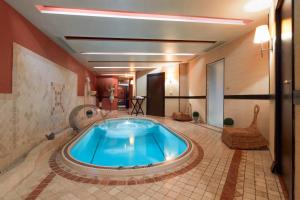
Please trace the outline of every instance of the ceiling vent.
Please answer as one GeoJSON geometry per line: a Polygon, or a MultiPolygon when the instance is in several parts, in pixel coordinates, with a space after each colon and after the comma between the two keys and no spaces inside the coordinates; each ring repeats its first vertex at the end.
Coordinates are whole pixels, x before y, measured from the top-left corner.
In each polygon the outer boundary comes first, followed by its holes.
{"type": "Polygon", "coordinates": [[[225,41],[219,41],[215,43],[209,47],[204,50],[204,52],[208,52],[217,48],[218,47],[219,47],[225,43],[225,41]]]}

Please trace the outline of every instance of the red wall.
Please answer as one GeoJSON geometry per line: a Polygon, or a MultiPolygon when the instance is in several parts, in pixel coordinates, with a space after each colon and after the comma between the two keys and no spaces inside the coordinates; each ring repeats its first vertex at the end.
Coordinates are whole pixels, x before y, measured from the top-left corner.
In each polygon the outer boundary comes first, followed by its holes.
{"type": "Polygon", "coordinates": [[[92,83],[92,89],[94,89],[93,81],[95,80],[95,76],[81,64],[56,44],[21,15],[12,8],[6,3],[4,1],[0,1],[0,22],[1,26],[0,31],[0,93],[12,93],[12,78],[13,56],[13,41],[33,51],[41,56],[46,58],[57,64],[66,68],[74,72],[78,75],[78,95],[83,97],[84,93],[84,85],[86,76],[90,76],[92,83]]]}
{"type": "Polygon", "coordinates": [[[97,77],[97,81],[96,88],[98,96],[98,101],[99,99],[102,103],[102,108],[108,110],[110,109],[110,105],[112,110],[114,110],[118,109],[118,104],[117,106],[118,98],[118,78],[116,77],[97,77]],[[114,92],[114,96],[115,98],[113,104],[111,106],[110,103],[108,97],[109,97],[109,93],[107,89],[111,87],[112,83],[113,84],[115,88],[114,92]]]}

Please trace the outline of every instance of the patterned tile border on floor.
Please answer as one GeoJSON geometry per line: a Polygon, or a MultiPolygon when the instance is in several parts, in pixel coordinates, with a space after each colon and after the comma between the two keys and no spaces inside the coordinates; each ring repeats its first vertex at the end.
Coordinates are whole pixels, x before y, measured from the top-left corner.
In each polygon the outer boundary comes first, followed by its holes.
{"type": "Polygon", "coordinates": [[[35,189],[24,199],[27,200],[35,200],[40,194],[48,185],[53,179],[56,175],[53,171],[51,172],[41,181],[39,185],[35,187],[35,189]]]}
{"type": "Polygon", "coordinates": [[[242,151],[240,150],[235,150],[230,166],[225,183],[222,191],[221,198],[223,200],[230,200],[234,199],[234,196],[237,182],[239,166],[241,161],[242,155],[242,151]]]}
{"type": "Polygon", "coordinates": [[[135,178],[133,177],[128,179],[122,180],[120,180],[105,178],[96,177],[92,178],[84,177],[76,175],[71,171],[67,170],[65,170],[61,167],[59,165],[56,160],[57,152],[54,153],[51,157],[49,161],[50,168],[57,174],[67,179],[77,182],[92,184],[111,185],[133,185],[149,183],[157,182],[176,177],[176,176],[181,175],[187,172],[197,166],[203,158],[204,154],[203,150],[200,145],[193,141],[193,145],[197,148],[197,153],[196,157],[193,161],[183,168],[177,170],[173,172],[169,172],[165,174],[155,175],[151,176],[147,176],[140,178],[135,178]]]}

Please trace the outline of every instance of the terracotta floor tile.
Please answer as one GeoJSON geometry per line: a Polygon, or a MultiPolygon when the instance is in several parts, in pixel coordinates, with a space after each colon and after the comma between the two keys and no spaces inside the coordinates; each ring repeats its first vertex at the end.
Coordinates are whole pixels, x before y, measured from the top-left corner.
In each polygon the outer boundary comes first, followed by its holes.
{"type": "Polygon", "coordinates": [[[48,200],[55,199],[99,199],[103,200],[110,199],[121,200],[176,199],[181,200],[220,199],[224,200],[241,199],[255,199],[259,200],[270,199],[283,199],[284,195],[280,183],[280,179],[269,171],[272,161],[269,151],[235,151],[228,148],[220,141],[221,133],[204,127],[195,125],[191,123],[182,123],[166,118],[155,118],[173,129],[182,133],[193,140],[203,151],[202,158],[195,159],[197,162],[186,163],[186,167],[177,172],[157,178],[149,177],[127,181],[121,180],[114,181],[109,179],[101,180],[89,176],[77,174],[72,174],[72,170],[57,164],[54,160],[56,157],[49,153],[48,157],[40,161],[41,167],[23,181],[11,192],[6,195],[4,200],[18,200],[25,196],[34,199],[48,200]]]}

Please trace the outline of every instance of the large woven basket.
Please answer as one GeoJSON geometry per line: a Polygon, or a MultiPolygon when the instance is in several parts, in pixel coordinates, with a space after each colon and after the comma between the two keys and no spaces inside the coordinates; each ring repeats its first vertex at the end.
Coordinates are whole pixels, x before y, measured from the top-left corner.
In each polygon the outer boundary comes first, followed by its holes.
{"type": "Polygon", "coordinates": [[[240,149],[249,150],[262,149],[267,148],[268,143],[267,141],[262,135],[257,127],[257,118],[260,108],[258,105],[255,105],[254,110],[254,116],[253,120],[251,124],[248,128],[239,128],[225,127],[223,130],[222,137],[222,141],[229,147],[233,149],[240,149]]]}
{"type": "Polygon", "coordinates": [[[179,121],[191,121],[192,119],[191,113],[192,111],[190,102],[189,104],[188,102],[185,108],[185,112],[174,112],[172,116],[173,119],[179,121]]]}

